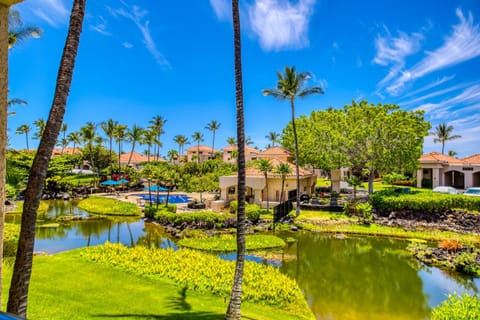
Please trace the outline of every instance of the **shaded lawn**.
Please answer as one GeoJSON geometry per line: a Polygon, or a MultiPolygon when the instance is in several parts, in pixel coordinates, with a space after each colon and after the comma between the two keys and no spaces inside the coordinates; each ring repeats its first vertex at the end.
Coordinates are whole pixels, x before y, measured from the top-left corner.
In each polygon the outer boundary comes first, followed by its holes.
{"type": "MultiPolygon", "coordinates": [[[[104,265],[88,262],[78,256],[78,250],[50,256],[35,256],[29,295],[28,318],[53,320],[60,319],[168,319],[224,319],[224,314],[228,305],[228,299],[204,294],[198,294],[181,288],[166,280],[154,280],[117,270],[104,265]]],[[[244,319],[300,319],[293,315],[284,313],[279,309],[247,303],[242,303],[242,310],[244,319]]],[[[6,304],[6,298],[11,275],[11,267],[6,266],[4,278],[4,307],[6,304]]]]}

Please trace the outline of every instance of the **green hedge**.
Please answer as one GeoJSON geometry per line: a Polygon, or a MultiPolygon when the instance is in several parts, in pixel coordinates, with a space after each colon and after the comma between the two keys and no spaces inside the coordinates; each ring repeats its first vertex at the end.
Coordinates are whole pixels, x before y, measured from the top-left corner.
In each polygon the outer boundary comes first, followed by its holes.
{"type": "MultiPolygon", "coordinates": [[[[249,220],[253,223],[257,223],[260,218],[261,213],[262,214],[267,212],[266,211],[261,209],[257,204],[249,204],[247,201],[245,204],[245,214],[247,219],[249,220]]],[[[238,202],[235,200],[230,202],[229,208],[229,212],[233,214],[236,214],[238,209],[238,202]]]]}
{"type": "Polygon", "coordinates": [[[469,320],[480,319],[480,297],[476,296],[471,296],[466,293],[460,296],[454,294],[449,296],[447,300],[443,301],[443,303],[434,309],[433,308],[431,320],[469,320]]]}
{"type": "Polygon", "coordinates": [[[164,211],[172,213],[176,213],[177,209],[177,205],[175,204],[169,204],[166,206],[162,204],[163,205],[156,206],[158,205],[146,205],[144,209],[144,213],[145,217],[152,219],[156,218],[155,217],[155,214],[160,211],[164,211]]]}
{"type": "Polygon", "coordinates": [[[5,224],[4,234],[3,253],[4,257],[12,257],[16,256],[16,253],[17,249],[20,230],[20,226],[16,224],[6,223],[5,224]]]}
{"type": "Polygon", "coordinates": [[[430,192],[415,192],[411,194],[397,193],[392,190],[381,190],[370,195],[371,202],[373,207],[380,212],[386,213],[394,211],[407,210],[422,212],[440,212],[455,209],[460,209],[480,211],[480,197],[472,197],[461,195],[453,195],[430,192]]]}
{"type": "Polygon", "coordinates": [[[133,203],[121,201],[117,199],[106,198],[102,197],[90,197],[83,200],[78,203],[78,208],[94,214],[110,215],[131,216],[137,216],[141,215],[141,211],[139,207],[133,203]]]}
{"type": "Polygon", "coordinates": [[[200,212],[193,212],[175,213],[169,212],[165,210],[161,210],[156,212],[153,219],[163,225],[172,225],[176,227],[182,226],[184,223],[189,224],[195,224],[200,227],[210,229],[216,227],[225,227],[232,226],[236,220],[235,216],[211,212],[204,211],[200,212]]]}

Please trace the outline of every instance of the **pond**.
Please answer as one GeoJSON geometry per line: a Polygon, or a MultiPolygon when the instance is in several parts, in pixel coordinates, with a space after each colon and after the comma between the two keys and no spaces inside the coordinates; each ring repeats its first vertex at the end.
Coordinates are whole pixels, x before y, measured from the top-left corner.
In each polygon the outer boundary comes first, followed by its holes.
{"type": "MultiPolygon", "coordinates": [[[[250,260],[273,264],[298,282],[304,293],[307,300],[317,319],[332,320],[362,320],[393,319],[397,320],[428,319],[431,308],[437,306],[449,293],[478,292],[480,287],[480,278],[469,277],[426,266],[407,256],[405,251],[408,241],[376,237],[347,237],[339,239],[331,235],[303,232],[278,234],[284,238],[291,237],[297,240],[281,253],[277,253],[266,259],[250,256],[250,260]]],[[[71,222],[64,226],[57,226],[53,223],[56,217],[67,215],[88,215],[69,202],[55,201],[44,216],[39,217],[39,225],[48,226],[37,228],[35,250],[53,253],[85,246],[101,244],[107,241],[122,243],[128,246],[139,245],[153,245],[157,247],[175,247],[174,241],[166,236],[159,227],[148,224],[137,218],[117,218],[71,222]]],[[[19,215],[7,215],[7,222],[19,221],[19,215]]],[[[222,255],[228,259],[234,259],[234,255],[222,255]]]]}

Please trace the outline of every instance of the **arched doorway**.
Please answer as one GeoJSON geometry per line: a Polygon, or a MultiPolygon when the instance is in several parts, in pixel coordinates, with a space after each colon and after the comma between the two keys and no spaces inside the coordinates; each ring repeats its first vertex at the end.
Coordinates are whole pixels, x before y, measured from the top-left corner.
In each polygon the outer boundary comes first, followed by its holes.
{"type": "Polygon", "coordinates": [[[454,187],[458,189],[464,189],[465,185],[465,180],[464,173],[454,170],[450,171],[448,171],[444,173],[444,181],[445,181],[444,185],[454,187]]]}

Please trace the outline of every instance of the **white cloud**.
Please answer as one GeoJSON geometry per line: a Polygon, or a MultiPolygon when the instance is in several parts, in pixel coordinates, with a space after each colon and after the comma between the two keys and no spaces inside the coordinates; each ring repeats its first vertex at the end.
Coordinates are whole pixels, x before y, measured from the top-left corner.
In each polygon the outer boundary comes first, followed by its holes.
{"type": "Polygon", "coordinates": [[[461,10],[457,8],[456,13],[460,21],[459,24],[453,26],[453,31],[445,40],[442,46],[432,52],[428,52],[425,58],[408,70],[403,72],[401,76],[393,81],[386,89],[391,94],[396,94],[402,90],[406,83],[413,81],[428,74],[445,68],[453,66],[476,57],[480,56],[480,38],[479,25],[473,25],[473,17],[470,12],[466,19],[461,10]]]}
{"type": "Polygon", "coordinates": [[[134,45],[126,41],[122,43],[122,46],[128,49],[132,48],[133,46],[134,45]]]}
{"type": "Polygon", "coordinates": [[[107,21],[101,16],[99,16],[97,20],[99,21],[94,25],[90,25],[89,29],[99,33],[106,36],[111,36],[111,33],[107,31],[107,21]]]}
{"type": "Polygon", "coordinates": [[[65,0],[31,0],[23,2],[19,6],[19,8],[26,8],[36,16],[45,22],[54,27],[67,23],[69,18],[70,13],[65,4],[65,0]]]}
{"type": "Polygon", "coordinates": [[[461,89],[471,85],[471,82],[470,84],[464,83],[439,90],[431,92],[425,95],[415,98],[411,100],[399,103],[400,105],[404,106],[408,106],[434,97],[441,96],[447,93],[461,89]]]}
{"type": "Polygon", "coordinates": [[[256,0],[254,4],[248,7],[248,14],[250,21],[250,26],[252,30],[258,37],[262,48],[267,51],[271,50],[276,51],[284,49],[301,49],[309,46],[308,33],[308,28],[309,20],[313,12],[313,8],[315,4],[315,0],[298,0],[294,5],[287,0],[256,0]]]}
{"type": "Polygon", "coordinates": [[[210,0],[210,3],[218,19],[223,20],[230,20],[231,18],[231,4],[232,3],[227,0],[210,0]]]}
{"type": "Polygon", "coordinates": [[[150,28],[149,29],[150,22],[149,20],[143,21],[145,16],[148,14],[148,11],[141,8],[141,7],[134,5],[130,8],[125,2],[121,1],[124,7],[117,9],[113,9],[107,6],[107,9],[113,16],[118,17],[118,16],[126,18],[132,21],[137,27],[142,35],[144,44],[147,49],[154,58],[157,63],[162,66],[167,67],[171,67],[168,61],[161,52],[157,49],[156,44],[151,35],[150,28]]]}

